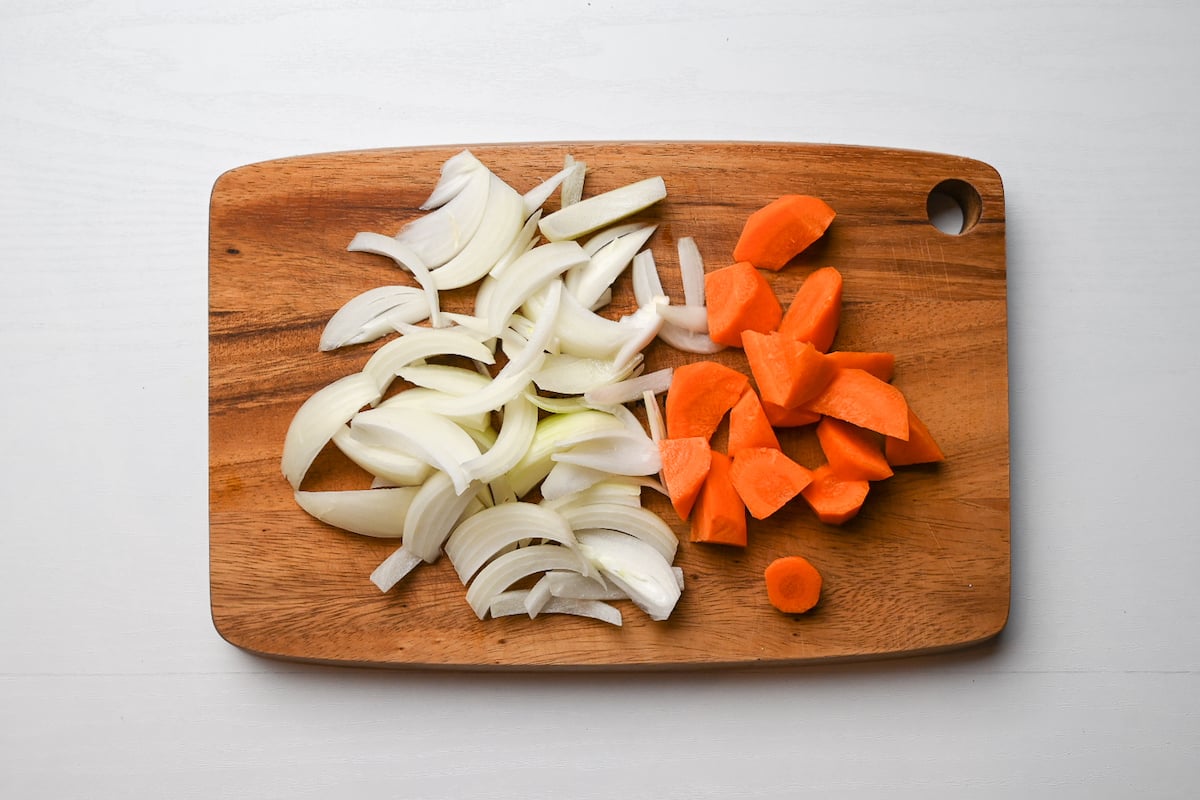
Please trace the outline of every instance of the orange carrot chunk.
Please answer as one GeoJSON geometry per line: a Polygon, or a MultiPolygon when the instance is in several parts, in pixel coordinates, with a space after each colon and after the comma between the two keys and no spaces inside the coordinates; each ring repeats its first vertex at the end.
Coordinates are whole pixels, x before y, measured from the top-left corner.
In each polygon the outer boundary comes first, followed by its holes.
{"type": "Polygon", "coordinates": [[[945,456],[921,419],[909,407],[909,436],[907,441],[892,437],[885,437],[884,453],[887,460],[893,466],[940,462],[945,460],[945,456]]]}
{"type": "Polygon", "coordinates": [[[778,428],[799,427],[817,422],[822,418],[822,416],[801,406],[788,408],[770,403],[764,400],[762,404],[765,414],[773,427],[778,428]]]}
{"type": "Polygon", "coordinates": [[[733,253],[735,261],[747,261],[760,268],[778,271],[797,255],[816,241],[824,234],[836,215],[833,209],[821,199],[805,195],[789,194],[778,198],[751,214],[744,225],[733,253]]]}
{"type": "Polygon", "coordinates": [[[736,459],[741,450],[749,448],[771,448],[780,449],[779,441],[757,395],[752,388],[747,388],[738,402],[731,411],[727,453],[736,459]]]}
{"type": "Polygon", "coordinates": [[[832,351],[827,354],[832,361],[840,368],[855,368],[862,369],[884,381],[890,382],[894,376],[895,360],[894,354],[886,352],[832,351]]]}
{"type": "Polygon", "coordinates": [[[746,509],[732,482],[731,473],[731,459],[718,451],[713,451],[709,471],[692,511],[690,540],[694,542],[744,547],[747,543],[747,528],[746,509]]]}
{"type": "Polygon", "coordinates": [[[846,479],[881,480],[891,476],[894,472],[884,456],[882,436],[871,431],[832,417],[825,417],[817,424],[816,434],[825,457],[837,476],[846,479]]]}
{"type": "Polygon", "coordinates": [[[662,464],[661,475],[673,507],[681,519],[687,519],[706,478],[711,461],[711,450],[708,439],[704,437],[688,437],[680,439],[662,439],[658,443],[662,464]]]}
{"type": "Polygon", "coordinates": [[[860,510],[869,491],[870,483],[865,480],[844,479],[837,476],[829,464],[825,463],[812,471],[812,480],[801,493],[803,497],[816,514],[819,520],[828,524],[840,525],[852,519],[860,510]]]}
{"type": "Polygon", "coordinates": [[[832,378],[836,369],[827,356],[812,345],[776,332],[765,334],[747,330],[743,335],[743,345],[750,368],[763,400],[778,406],[789,408],[800,405],[816,396],[832,378]]]}
{"type": "Polygon", "coordinates": [[[756,519],[765,519],[773,514],[798,495],[812,480],[811,472],[776,448],[747,448],[739,451],[732,460],[731,479],[748,512],[756,519]]]}
{"type": "Polygon", "coordinates": [[[782,318],[782,306],[764,276],[751,263],[742,261],[705,274],[705,294],[707,306],[708,334],[713,341],[731,347],[741,347],[741,333],[746,330],[765,332],[775,330],[782,318]]]}
{"type": "Polygon", "coordinates": [[[814,607],[819,600],[822,584],[822,578],[818,570],[807,560],[799,556],[786,556],[777,559],[767,566],[764,572],[768,600],[775,608],[784,613],[795,614],[805,613],[814,607]]]}
{"type": "Polygon", "coordinates": [[[904,440],[909,438],[908,413],[907,403],[899,389],[861,369],[846,368],[836,370],[831,380],[816,396],[803,405],[809,410],[839,419],[881,434],[904,440]]]}
{"type": "Polygon", "coordinates": [[[726,413],[736,404],[749,383],[748,377],[743,373],[713,361],[698,361],[678,367],[674,370],[665,405],[667,438],[677,439],[699,436],[710,439],[726,413]]]}
{"type": "Polygon", "coordinates": [[[810,342],[821,352],[827,352],[833,343],[840,320],[843,281],[839,271],[832,267],[822,267],[805,278],[781,320],[779,331],[794,338],[810,342]]]}

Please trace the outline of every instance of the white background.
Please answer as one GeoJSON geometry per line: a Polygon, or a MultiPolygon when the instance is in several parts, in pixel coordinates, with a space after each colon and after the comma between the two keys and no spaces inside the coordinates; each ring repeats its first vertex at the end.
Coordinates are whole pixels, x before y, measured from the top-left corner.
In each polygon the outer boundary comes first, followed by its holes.
{"type": "Polygon", "coordinates": [[[1200,15],[1194,3],[1029,2],[519,2],[98,2],[7,0],[0,7],[0,438],[4,471],[0,490],[0,797],[508,797],[729,798],[887,796],[1187,797],[1200,781],[1200,688],[1197,375],[1198,242],[1200,15]],[[897,146],[967,155],[995,165],[1006,183],[1011,358],[1013,595],[1009,627],[995,643],[959,654],[870,664],[650,675],[476,674],[377,671],[284,664],[248,656],[220,640],[209,619],[207,560],[207,199],[218,174],[243,163],[305,153],[389,146],[497,141],[672,138],[778,140],[897,146]]]}

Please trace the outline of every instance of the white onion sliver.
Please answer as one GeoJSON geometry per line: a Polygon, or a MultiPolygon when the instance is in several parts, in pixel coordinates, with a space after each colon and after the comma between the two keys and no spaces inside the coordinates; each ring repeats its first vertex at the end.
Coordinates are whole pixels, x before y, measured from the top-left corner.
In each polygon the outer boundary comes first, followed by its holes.
{"type": "Polygon", "coordinates": [[[587,169],[585,162],[575,160],[572,156],[568,155],[564,160],[565,165],[572,167],[572,171],[563,182],[560,194],[560,207],[564,208],[575,204],[581,201],[583,192],[587,169]]]}
{"type": "Polygon", "coordinates": [[[624,475],[657,475],[662,469],[661,455],[657,444],[647,437],[624,434],[599,438],[571,446],[552,455],[552,461],[572,464],[611,474],[624,475]]]}
{"type": "Polygon", "coordinates": [[[464,149],[444,162],[440,172],[439,179],[427,200],[418,207],[424,211],[430,211],[443,205],[459,193],[465,186],[471,175],[478,170],[487,170],[482,162],[468,149],[464,149]]]}
{"type": "Polygon", "coordinates": [[[613,583],[627,592],[631,600],[654,620],[661,621],[669,617],[682,594],[669,560],[665,560],[655,549],[637,538],[613,531],[603,530],[579,533],[580,551],[613,583]]]}
{"type": "Polygon", "coordinates": [[[624,425],[611,414],[593,410],[584,410],[579,412],[549,416],[539,421],[533,440],[521,460],[509,473],[509,478],[518,496],[524,496],[548,474],[553,465],[551,455],[557,450],[559,441],[564,438],[579,436],[593,430],[602,430],[610,432],[621,432],[625,430],[624,425]]]}
{"type": "MultiPolygon", "coordinates": [[[[459,492],[450,477],[445,472],[435,472],[420,488],[414,497],[405,522],[403,538],[406,548],[415,555],[430,563],[436,560],[444,543],[470,503],[476,499],[476,492],[459,492]]],[[[468,518],[470,519],[486,512],[480,511],[468,518]]]]}
{"type": "Polygon", "coordinates": [[[538,408],[528,400],[528,393],[522,393],[505,403],[503,418],[498,436],[492,446],[480,455],[462,465],[469,476],[485,483],[492,482],[517,465],[532,441],[538,424],[538,408]]]}
{"type": "Polygon", "coordinates": [[[433,284],[438,290],[449,290],[469,285],[486,275],[505,254],[521,231],[525,217],[523,200],[516,191],[496,175],[489,173],[491,183],[483,219],[478,229],[463,249],[455,257],[432,272],[433,284]]]}
{"type": "MultiPolygon", "coordinates": [[[[392,407],[417,409],[437,414],[446,400],[459,395],[421,386],[413,386],[385,399],[378,404],[377,408],[387,408],[392,407]]],[[[471,433],[479,431],[485,431],[491,426],[491,418],[489,412],[478,412],[469,414],[443,415],[471,433]]],[[[413,367],[401,370],[402,375],[413,367]]]]}
{"type": "Polygon", "coordinates": [[[584,306],[593,309],[601,297],[611,286],[630,264],[635,256],[656,229],[657,225],[647,224],[636,229],[632,232],[618,237],[591,256],[590,261],[567,277],[567,287],[584,306]]]}
{"type": "Polygon", "coordinates": [[[590,403],[602,405],[612,405],[632,402],[642,398],[645,392],[649,391],[652,395],[666,392],[670,385],[673,374],[673,368],[664,368],[659,370],[597,388],[586,393],[585,400],[590,403]]]}
{"type": "Polygon", "coordinates": [[[465,185],[456,195],[439,208],[406,224],[394,238],[412,248],[431,271],[458,255],[476,233],[482,221],[487,204],[490,187],[490,172],[482,168],[470,174],[465,185]]]}
{"type": "Polygon", "coordinates": [[[625,380],[641,361],[631,360],[621,364],[608,360],[579,357],[560,353],[547,355],[541,368],[533,376],[534,383],[543,391],[574,395],[584,394],[601,386],[625,380]]]}
{"type": "Polygon", "coordinates": [[[706,306],[678,305],[661,305],[657,311],[666,323],[679,327],[694,333],[708,334],[708,312],[706,306]]]}
{"type": "Polygon", "coordinates": [[[423,290],[429,306],[429,320],[435,329],[443,326],[440,309],[440,302],[436,286],[428,269],[418,254],[407,245],[391,237],[371,232],[359,232],[353,238],[346,250],[353,252],[364,252],[391,258],[396,264],[410,272],[420,285],[423,290]]]}
{"type": "Polygon", "coordinates": [[[551,587],[544,574],[530,589],[526,595],[523,604],[527,613],[531,619],[536,617],[552,597],[551,587]]]}
{"type": "Polygon", "coordinates": [[[666,439],[665,421],[655,393],[649,389],[643,392],[642,398],[646,411],[648,429],[652,440],[656,442],[666,439]]]}
{"type": "Polygon", "coordinates": [[[420,333],[403,336],[386,343],[371,356],[363,367],[362,372],[371,376],[380,392],[385,391],[400,370],[418,361],[435,356],[458,355],[488,364],[494,363],[495,357],[491,350],[480,341],[480,334],[461,328],[449,329],[422,329],[420,333]]]}
{"type": "MultiPolygon", "coordinates": [[[[499,278],[509,265],[519,257],[533,248],[538,234],[537,226],[540,220],[542,212],[538,210],[529,217],[509,248],[497,261],[489,271],[489,276],[493,278],[499,278]]],[[[484,278],[485,282],[488,276],[484,278]]]]}
{"type": "Polygon", "coordinates": [[[540,486],[543,499],[551,501],[578,493],[607,479],[611,473],[557,459],[540,486]]]}
{"type": "Polygon", "coordinates": [[[435,390],[441,393],[452,395],[463,395],[485,388],[490,379],[473,369],[439,364],[407,365],[398,372],[398,377],[416,386],[435,390]]]}
{"type": "Polygon", "coordinates": [[[542,505],[519,501],[512,503],[499,504],[484,510],[463,521],[450,535],[444,545],[444,550],[464,586],[490,560],[524,539],[533,538],[556,542],[566,548],[575,549],[576,542],[573,530],[564,516],[542,505]]]}
{"type": "Polygon", "coordinates": [[[632,286],[636,303],[641,307],[646,306],[653,302],[656,297],[666,297],[652,252],[648,250],[643,250],[634,257],[631,268],[632,286]]]}
{"type": "Polygon", "coordinates": [[[692,237],[681,237],[678,241],[677,247],[681,277],[684,295],[684,304],[688,306],[705,306],[705,290],[704,263],[696,243],[692,237]]]}
{"type": "Polygon", "coordinates": [[[384,481],[397,486],[414,486],[423,482],[433,472],[433,467],[428,463],[394,447],[385,447],[376,442],[368,441],[359,433],[344,424],[332,437],[332,441],[348,459],[380,481],[384,481]]]}
{"type": "Polygon", "coordinates": [[[569,163],[561,170],[545,180],[523,195],[524,208],[527,215],[531,215],[537,212],[552,195],[575,170],[575,166],[569,163]]]}
{"type": "Polygon", "coordinates": [[[371,573],[370,580],[383,592],[389,591],[417,566],[423,563],[422,559],[409,551],[402,545],[386,559],[371,573]]]}
{"type": "Polygon", "coordinates": [[[663,324],[658,332],[658,337],[674,348],[684,352],[699,354],[713,354],[724,350],[725,346],[715,342],[706,333],[696,333],[672,324],[663,324]]]}
{"type": "Polygon", "coordinates": [[[461,464],[479,455],[480,449],[470,434],[445,416],[422,410],[391,406],[378,408],[358,413],[351,422],[352,429],[360,428],[382,443],[394,442],[398,448],[406,451],[447,473],[459,493],[465,492],[471,481],[461,464]]]}
{"type": "Polygon", "coordinates": [[[343,377],[317,391],[300,406],[290,423],[285,437],[281,462],[282,473],[294,489],[298,489],[312,462],[339,429],[365,406],[375,404],[380,398],[380,389],[372,378],[362,373],[355,373],[343,377]]]}
{"type": "Polygon", "coordinates": [[[466,600],[478,617],[483,619],[493,598],[498,594],[526,576],[554,569],[572,570],[587,574],[591,568],[575,550],[559,545],[533,545],[508,552],[494,559],[478,573],[467,589],[466,600]]]}
{"type": "MultiPolygon", "coordinates": [[[[562,614],[590,618],[620,627],[622,623],[622,616],[620,610],[605,602],[598,600],[578,600],[570,598],[551,597],[541,608],[540,614],[562,614]]],[[[492,617],[514,616],[527,613],[525,599],[530,590],[513,590],[500,593],[489,605],[489,611],[492,617]]]]}
{"type": "Polygon", "coordinates": [[[335,527],[361,535],[380,538],[398,538],[403,535],[405,518],[417,492],[416,486],[379,489],[330,491],[294,491],[294,499],[303,510],[315,518],[335,527]]]}
{"type": "Polygon", "coordinates": [[[598,231],[581,243],[584,250],[591,257],[617,238],[640,230],[649,225],[644,222],[628,222],[609,226],[598,231]]]}
{"type": "Polygon", "coordinates": [[[628,595],[622,588],[607,583],[601,572],[592,577],[583,576],[579,573],[566,571],[549,571],[543,578],[548,584],[551,594],[556,597],[581,600],[600,600],[611,601],[628,599],[628,595]]]}
{"type": "Polygon", "coordinates": [[[576,242],[555,242],[533,248],[514,261],[504,272],[490,298],[485,314],[493,333],[498,334],[509,318],[530,296],[549,284],[552,280],[570,268],[587,262],[587,256],[576,242]]]}
{"type": "Polygon", "coordinates": [[[622,532],[640,540],[652,547],[669,563],[673,561],[678,547],[678,539],[670,527],[656,514],[646,508],[609,502],[596,502],[565,505],[557,509],[576,532],[588,529],[606,529],[622,532]]]}
{"type": "Polygon", "coordinates": [[[429,318],[429,305],[421,289],[412,286],[400,285],[377,287],[363,292],[347,301],[329,320],[323,330],[318,349],[325,353],[349,345],[371,342],[395,330],[398,324],[414,324],[429,318]]]}
{"type": "Polygon", "coordinates": [[[550,242],[577,238],[643,210],[665,198],[667,193],[665,183],[661,177],[652,177],[580,201],[544,217],[538,227],[550,242]]]}

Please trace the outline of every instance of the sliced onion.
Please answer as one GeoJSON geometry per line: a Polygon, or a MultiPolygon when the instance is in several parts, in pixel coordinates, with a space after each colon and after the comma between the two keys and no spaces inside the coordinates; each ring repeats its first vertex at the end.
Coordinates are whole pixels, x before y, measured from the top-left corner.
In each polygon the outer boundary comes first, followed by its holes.
{"type": "Polygon", "coordinates": [[[706,306],[674,305],[663,305],[659,307],[658,312],[665,322],[693,333],[708,334],[708,314],[706,306]]]}
{"type": "Polygon", "coordinates": [[[601,405],[616,405],[635,401],[642,398],[645,392],[650,391],[652,395],[667,392],[673,375],[673,368],[664,368],[622,381],[595,388],[585,394],[585,400],[590,403],[601,405]]]}
{"type": "Polygon", "coordinates": [[[546,417],[539,422],[534,437],[522,459],[509,473],[509,478],[518,496],[524,496],[548,474],[553,465],[551,457],[558,447],[558,441],[565,437],[575,437],[593,430],[604,430],[610,432],[624,432],[624,426],[613,414],[592,410],[585,410],[577,412],[546,417]]]}
{"type": "Polygon", "coordinates": [[[677,244],[681,277],[684,295],[684,306],[705,306],[705,273],[703,260],[693,237],[681,237],[677,244]]]}
{"type": "Polygon", "coordinates": [[[658,337],[674,348],[684,352],[696,354],[713,354],[724,350],[725,346],[715,342],[706,334],[692,332],[678,326],[665,323],[658,332],[658,337]]]}
{"type": "Polygon", "coordinates": [[[641,508],[641,484],[622,476],[611,476],[605,480],[574,494],[552,499],[543,499],[542,504],[561,513],[566,513],[567,508],[576,508],[591,505],[609,503],[637,508],[641,508]]]}
{"type": "Polygon", "coordinates": [[[330,319],[323,330],[319,345],[321,351],[326,352],[350,345],[370,342],[395,331],[398,324],[415,324],[428,318],[430,308],[422,290],[414,287],[402,286],[383,286],[368,290],[356,296],[343,305],[330,319]]]}
{"type": "Polygon", "coordinates": [[[655,550],[669,563],[673,560],[678,547],[678,540],[672,530],[658,515],[643,507],[617,503],[593,502],[585,503],[565,504],[556,510],[566,518],[573,530],[604,529],[620,531],[644,542],[655,550]]]}
{"type": "Polygon", "coordinates": [[[371,573],[370,580],[383,592],[388,592],[417,566],[423,563],[422,559],[411,552],[402,545],[386,559],[371,573]]]}
{"type": "Polygon", "coordinates": [[[544,574],[526,593],[523,604],[529,617],[534,619],[552,597],[550,585],[544,574]]]}
{"type": "Polygon", "coordinates": [[[552,461],[572,464],[611,474],[622,475],[657,475],[663,467],[658,445],[645,435],[637,436],[622,434],[595,438],[563,449],[551,456],[552,461]]]}
{"type": "MultiPolygon", "coordinates": [[[[475,492],[458,490],[450,477],[444,472],[435,472],[420,488],[414,497],[405,521],[403,537],[405,547],[415,555],[430,563],[437,560],[444,542],[475,496],[475,492]]],[[[480,510],[467,519],[474,519],[488,510],[480,510]]]]}
{"type": "MultiPolygon", "coordinates": [[[[551,597],[541,608],[539,614],[564,614],[595,619],[619,627],[623,624],[620,610],[603,601],[551,597]]],[[[489,605],[489,611],[492,617],[514,616],[527,613],[526,598],[530,590],[510,590],[497,595],[489,605]]]]}
{"type": "Polygon", "coordinates": [[[398,265],[412,274],[423,290],[429,306],[429,319],[433,327],[438,328],[443,326],[440,308],[440,302],[436,286],[427,267],[416,252],[407,245],[391,237],[371,232],[361,232],[356,234],[346,249],[352,252],[365,252],[390,258],[398,265]]]}
{"type": "Polygon", "coordinates": [[[654,620],[661,621],[669,617],[682,594],[668,559],[664,559],[653,547],[635,537],[608,530],[582,532],[578,535],[580,549],[608,580],[625,591],[633,602],[654,620]]]}
{"type": "Polygon", "coordinates": [[[488,200],[490,185],[490,172],[486,168],[474,170],[468,177],[465,184],[455,196],[439,208],[406,224],[394,238],[413,249],[429,269],[435,269],[458,255],[472,238],[480,226],[488,200]]]}
{"type": "Polygon", "coordinates": [[[470,150],[464,149],[444,162],[441,169],[439,179],[428,199],[418,207],[424,211],[430,211],[443,205],[463,190],[470,177],[475,171],[487,169],[470,150]]]}
{"type": "Polygon", "coordinates": [[[569,153],[564,160],[565,164],[572,168],[572,172],[567,176],[563,183],[560,195],[560,207],[566,208],[581,201],[586,175],[587,168],[585,162],[575,160],[569,153]]]}
{"type": "Polygon", "coordinates": [[[638,231],[649,226],[644,222],[627,222],[608,226],[594,233],[586,240],[582,242],[582,247],[589,256],[593,256],[603,248],[618,238],[638,231]]]}
{"type": "Polygon", "coordinates": [[[461,395],[480,390],[486,386],[490,378],[472,369],[440,364],[420,364],[407,366],[398,371],[398,377],[418,387],[436,390],[441,393],[452,395],[461,395]]]}
{"type": "Polygon", "coordinates": [[[656,229],[657,225],[647,224],[618,237],[597,251],[584,266],[575,269],[567,277],[566,284],[568,289],[585,307],[593,308],[604,293],[625,270],[639,251],[656,229]]]}
{"type": "Polygon", "coordinates": [[[607,479],[611,473],[557,459],[540,486],[542,498],[552,500],[572,495],[585,490],[607,479]]]}
{"type": "Polygon", "coordinates": [[[656,442],[666,439],[666,432],[665,421],[655,393],[647,389],[643,394],[642,398],[646,411],[648,428],[652,440],[656,442]]]}
{"type": "Polygon", "coordinates": [[[339,429],[363,407],[377,403],[380,398],[380,389],[371,377],[362,373],[354,373],[343,377],[317,391],[302,404],[291,421],[285,437],[281,463],[282,472],[294,490],[298,489],[312,462],[339,429]]]}
{"type": "Polygon", "coordinates": [[[538,408],[528,400],[528,393],[521,393],[506,403],[499,433],[493,445],[480,455],[462,465],[469,476],[485,483],[490,483],[515,467],[532,442],[538,422],[538,408]]]}
{"type": "Polygon", "coordinates": [[[520,501],[492,506],[463,521],[451,534],[443,547],[464,586],[489,561],[527,538],[553,542],[568,548],[576,548],[576,541],[572,528],[561,514],[542,505],[520,501]]]}
{"type": "Polygon", "coordinates": [[[479,455],[479,447],[466,431],[445,416],[422,410],[391,406],[361,412],[354,417],[351,423],[353,429],[361,429],[383,444],[394,443],[397,448],[408,452],[447,473],[459,494],[466,492],[471,482],[461,464],[479,455]]]}
{"type": "Polygon", "coordinates": [[[524,393],[525,398],[538,408],[551,414],[567,414],[592,408],[582,396],[564,397],[549,397],[541,395],[531,389],[524,393]]]}
{"type": "MultiPolygon", "coordinates": [[[[457,396],[446,392],[421,386],[417,386],[397,393],[380,402],[376,408],[395,407],[422,410],[437,414],[447,399],[457,396]]],[[[489,412],[477,412],[468,414],[443,415],[461,427],[467,429],[468,433],[486,431],[491,426],[491,417],[489,412]]],[[[414,368],[410,367],[402,370],[402,374],[414,368]]]]}
{"type": "Polygon", "coordinates": [[[417,490],[414,486],[381,489],[330,491],[294,491],[294,498],[301,508],[315,518],[335,527],[361,535],[380,538],[400,538],[403,534],[405,518],[417,490]]]}
{"type": "Polygon", "coordinates": [[[572,570],[586,574],[592,569],[573,548],[550,544],[525,547],[501,555],[489,562],[474,578],[467,590],[466,597],[468,603],[481,620],[486,615],[491,601],[501,592],[527,576],[549,570],[572,570]]]}
{"type": "Polygon", "coordinates": [[[545,287],[555,278],[570,268],[587,262],[587,256],[576,242],[557,242],[536,247],[521,256],[508,267],[491,294],[485,315],[494,333],[499,333],[514,312],[534,293],[545,287]]]}
{"type": "Polygon", "coordinates": [[[431,357],[447,355],[458,355],[488,364],[494,363],[495,357],[491,350],[481,342],[479,334],[460,328],[446,329],[424,329],[418,334],[403,336],[386,343],[373,354],[363,367],[362,372],[371,376],[380,392],[385,391],[400,370],[414,363],[431,357]]]}
{"type": "Polygon", "coordinates": [[[515,190],[493,173],[489,173],[490,186],[484,215],[478,229],[463,249],[452,259],[432,272],[433,284],[438,290],[449,290],[469,285],[486,275],[509,248],[520,232],[525,218],[523,200],[515,190]]]}
{"type": "Polygon", "coordinates": [[[645,209],[666,197],[667,191],[662,177],[652,177],[580,201],[542,218],[539,227],[545,237],[551,241],[574,239],[620,220],[645,209]]]}
{"type": "Polygon", "coordinates": [[[565,394],[580,395],[605,385],[625,380],[639,364],[641,360],[633,359],[622,365],[608,360],[585,358],[561,353],[546,355],[541,368],[533,376],[534,383],[543,391],[565,394]]]}
{"type": "Polygon", "coordinates": [[[656,298],[655,302],[640,308],[633,314],[621,319],[621,324],[626,326],[627,336],[621,348],[613,359],[618,364],[626,364],[636,359],[640,363],[642,351],[660,332],[664,322],[658,311],[666,298],[656,298]]]}
{"type": "MultiPolygon", "coordinates": [[[[509,248],[489,271],[489,276],[493,278],[499,278],[509,265],[532,248],[538,235],[537,227],[542,214],[540,208],[529,217],[509,248]]],[[[487,275],[483,280],[487,281],[487,275]]]]}
{"type": "MultiPolygon", "coordinates": [[[[561,351],[578,356],[611,360],[632,334],[628,326],[622,326],[619,321],[602,317],[584,306],[569,292],[565,292],[561,301],[556,332],[561,351]]],[[[530,318],[537,319],[544,313],[546,289],[530,296],[521,308],[530,318]]]]}
{"type": "Polygon", "coordinates": [[[365,441],[360,434],[344,424],[332,438],[333,442],[348,459],[378,479],[397,486],[414,486],[423,482],[433,472],[433,467],[424,461],[400,450],[365,441]]]}
{"type": "Polygon", "coordinates": [[[576,169],[575,165],[568,162],[562,169],[524,194],[523,199],[526,214],[531,215],[538,211],[553,194],[576,169]]]}

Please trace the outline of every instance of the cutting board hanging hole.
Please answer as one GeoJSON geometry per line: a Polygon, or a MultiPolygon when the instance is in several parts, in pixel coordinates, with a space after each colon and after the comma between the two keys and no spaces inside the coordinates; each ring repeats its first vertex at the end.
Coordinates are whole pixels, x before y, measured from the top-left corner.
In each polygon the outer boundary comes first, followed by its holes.
{"type": "Polygon", "coordinates": [[[930,191],[927,197],[926,207],[930,223],[941,232],[950,235],[962,235],[971,231],[979,221],[982,210],[982,201],[978,191],[968,182],[958,179],[948,179],[940,182],[930,191]]]}

